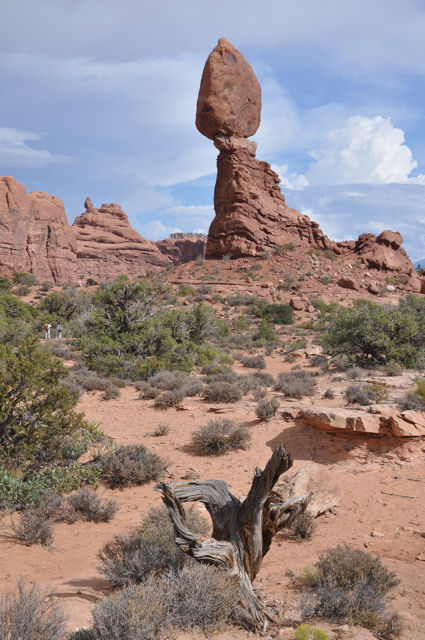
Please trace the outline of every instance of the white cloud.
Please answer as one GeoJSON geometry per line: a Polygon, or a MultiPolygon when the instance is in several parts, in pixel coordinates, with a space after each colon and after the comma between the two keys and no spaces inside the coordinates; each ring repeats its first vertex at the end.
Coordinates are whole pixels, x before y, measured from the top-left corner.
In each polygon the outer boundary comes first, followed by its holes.
{"type": "Polygon", "coordinates": [[[42,135],[13,128],[0,127],[0,173],[3,166],[6,170],[9,167],[13,168],[17,167],[32,168],[42,168],[52,163],[59,163],[68,162],[70,158],[63,155],[55,155],[44,149],[37,149],[28,145],[28,142],[36,142],[41,139],[42,135]]]}
{"type": "Polygon", "coordinates": [[[173,216],[193,218],[197,219],[201,218],[206,217],[210,219],[214,216],[214,207],[211,205],[176,205],[168,208],[166,213],[173,216]]]}
{"type": "Polygon", "coordinates": [[[379,234],[385,229],[391,229],[400,232],[405,240],[403,246],[413,260],[424,256],[425,237],[424,196],[424,186],[408,182],[403,184],[373,185],[369,184],[359,185],[354,194],[350,194],[342,185],[329,185],[309,186],[302,190],[290,192],[287,197],[288,206],[295,207],[319,223],[324,232],[333,240],[342,240],[355,239],[364,232],[379,234]]]}
{"type": "Polygon", "coordinates": [[[405,143],[404,131],[393,126],[390,119],[377,116],[371,118],[359,115],[348,118],[342,127],[329,131],[320,147],[309,154],[315,161],[306,172],[306,178],[311,185],[326,184],[384,184],[414,182],[420,184],[425,184],[425,176],[409,177],[410,173],[417,167],[417,162],[413,158],[410,148],[405,143]]]}
{"type": "Polygon", "coordinates": [[[281,180],[281,184],[284,189],[293,190],[298,190],[302,189],[308,185],[308,181],[303,174],[297,174],[292,172],[288,172],[288,164],[279,165],[273,164],[271,166],[272,170],[276,172],[281,180]]]}
{"type": "Polygon", "coordinates": [[[173,226],[169,226],[165,225],[159,220],[155,220],[143,225],[137,225],[137,229],[141,234],[144,237],[150,240],[154,241],[166,238],[172,233],[175,233],[183,231],[179,227],[173,226]]]}

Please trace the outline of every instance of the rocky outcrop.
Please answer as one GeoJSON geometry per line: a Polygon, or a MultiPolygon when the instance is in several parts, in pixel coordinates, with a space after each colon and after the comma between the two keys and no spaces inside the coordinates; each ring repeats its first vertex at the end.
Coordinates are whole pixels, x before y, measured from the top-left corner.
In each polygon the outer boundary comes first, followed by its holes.
{"type": "Polygon", "coordinates": [[[207,237],[205,234],[193,233],[173,233],[168,238],[156,242],[155,244],[161,252],[171,260],[174,265],[189,262],[199,256],[204,256],[206,247],[207,237]]]}
{"type": "Polygon", "coordinates": [[[372,406],[370,411],[358,409],[336,408],[301,408],[297,416],[298,420],[322,429],[341,430],[345,432],[359,432],[365,434],[379,434],[387,436],[408,437],[425,437],[425,413],[414,411],[401,411],[394,407],[382,406],[372,406]]]}
{"type": "Polygon", "coordinates": [[[318,224],[286,205],[285,199],[279,188],[279,179],[268,163],[259,161],[255,157],[256,143],[246,139],[258,130],[261,114],[261,90],[252,68],[235,47],[222,38],[207,60],[202,76],[197,105],[196,125],[200,132],[212,140],[219,151],[217,163],[217,178],[214,196],[215,217],[209,229],[206,256],[218,258],[225,255],[235,257],[262,255],[266,249],[291,243],[298,247],[312,245],[331,249],[336,246],[320,230],[318,224]]]}
{"type": "MultiPolygon", "coordinates": [[[[76,238],[78,263],[77,272],[79,279],[85,282],[88,277],[98,282],[112,279],[120,275],[125,274],[134,277],[143,276],[148,272],[158,272],[165,268],[171,261],[162,254],[154,243],[145,239],[131,227],[127,216],[118,204],[104,204],[98,209],[93,207],[76,218],[72,226],[76,238]]],[[[86,199],[86,207],[92,202],[86,199]]]]}
{"type": "Polygon", "coordinates": [[[33,273],[39,280],[69,282],[76,281],[77,249],[75,237],[67,222],[63,204],[59,198],[40,192],[27,193],[24,186],[11,177],[0,177],[0,272],[8,276],[17,271],[33,273]]]}
{"type": "MultiPolygon", "coordinates": [[[[197,105],[196,126],[201,133],[212,140],[219,151],[217,162],[217,176],[214,197],[215,216],[209,230],[206,254],[208,258],[255,256],[262,255],[268,248],[283,247],[289,244],[300,250],[317,249],[328,249],[345,261],[346,256],[353,260],[360,260],[366,268],[396,274],[405,281],[406,289],[416,292],[425,292],[425,280],[421,281],[406,253],[401,247],[402,239],[401,234],[391,231],[384,231],[377,237],[372,234],[362,234],[357,241],[333,243],[310,218],[287,206],[284,195],[280,192],[278,175],[271,169],[269,164],[256,159],[256,142],[246,139],[257,131],[261,115],[261,90],[252,68],[237,49],[222,37],[207,59],[202,76],[197,105]]],[[[350,278],[341,278],[338,283],[341,287],[354,289],[358,286],[350,278]]]]}

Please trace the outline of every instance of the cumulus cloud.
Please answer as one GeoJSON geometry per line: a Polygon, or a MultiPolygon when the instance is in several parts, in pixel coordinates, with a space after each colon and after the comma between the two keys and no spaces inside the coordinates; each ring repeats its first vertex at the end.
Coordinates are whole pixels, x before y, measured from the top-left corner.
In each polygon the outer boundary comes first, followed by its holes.
{"type": "Polygon", "coordinates": [[[288,206],[295,207],[318,222],[325,233],[333,240],[356,239],[361,233],[368,232],[378,234],[385,229],[392,229],[400,232],[405,240],[403,246],[413,261],[424,256],[425,236],[425,217],[423,213],[424,189],[422,185],[407,182],[403,184],[394,183],[377,185],[365,184],[357,186],[356,191],[351,192],[346,190],[343,185],[329,185],[309,186],[301,190],[290,192],[287,197],[288,206]]]}
{"type": "Polygon", "coordinates": [[[154,220],[146,224],[136,225],[137,229],[141,234],[141,235],[147,239],[154,241],[166,238],[172,233],[175,233],[183,231],[179,227],[175,226],[169,226],[165,225],[159,220],[154,220]]]}
{"type": "Polygon", "coordinates": [[[311,185],[326,184],[383,184],[414,182],[425,185],[425,176],[409,177],[410,173],[417,167],[417,162],[413,158],[410,148],[404,144],[405,140],[404,132],[400,129],[393,126],[389,118],[385,118],[381,116],[369,117],[359,115],[348,118],[343,126],[329,131],[320,147],[309,154],[315,161],[306,172],[306,178],[311,185]]]}
{"type": "Polygon", "coordinates": [[[308,181],[303,174],[297,174],[293,172],[289,172],[288,164],[279,165],[273,164],[271,166],[272,170],[276,172],[281,180],[281,184],[284,189],[293,190],[302,189],[308,185],[308,181]]]}
{"type": "Polygon", "coordinates": [[[68,162],[70,158],[63,155],[55,155],[45,149],[37,149],[31,146],[27,143],[39,141],[43,137],[39,134],[25,131],[13,128],[0,127],[0,173],[3,169],[20,167],[31,168],[41,168],[53,163],[59,163],[68,162]]]}

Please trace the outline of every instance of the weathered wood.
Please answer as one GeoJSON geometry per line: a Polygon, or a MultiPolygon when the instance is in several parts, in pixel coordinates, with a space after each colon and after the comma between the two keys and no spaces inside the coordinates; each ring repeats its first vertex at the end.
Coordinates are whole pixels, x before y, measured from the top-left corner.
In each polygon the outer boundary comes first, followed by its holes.
{"type": "Polygon", "coordinates": [[[248,629],[263,630],[270,618],[266,609],[255,593],[252,583],[270,546],[272,540],[277,531],[290,525],[294,518],[306,508],[310,494],[284,500],[273,489],[279,477],[291,467],[293,463],[291,455],[287,453],[282,445],[277,445],[264,470],[256,469],[250,490],[243,503],[232,494],[226,482],[218,480],[210,480],[202,482],[189,482],[172,487],[162,482],[156,487],[161,491],[163,501],[169,512],[174,528],[175,541],[181,550],[200,561],[214,564],[223,568],[239,578],[239,605],[236,613],[240,623],[248,629]],[[198,501],[204,504],[210,515],[213,526],[212,538],[203,541],[187,527],[182,503],[198,501]]]}

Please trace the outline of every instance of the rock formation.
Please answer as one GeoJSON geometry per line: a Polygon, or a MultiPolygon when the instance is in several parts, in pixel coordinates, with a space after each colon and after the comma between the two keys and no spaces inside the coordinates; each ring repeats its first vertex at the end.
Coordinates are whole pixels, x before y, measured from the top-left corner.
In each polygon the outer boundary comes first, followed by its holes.
{"type": "MultiPolygon", "coordinates": [[[[145,275],[147,271],[157,272],[165,268],[171,261],[162,254],[154,243],[145,239],[131,227],[127,216],[118,204],[104,204],[98,209],[92,207],[76,218],[72,226],[76,238],[78,263],[77,274],[80,279],[85,282],[88,277],[98,282],[113,279],[119,275],[126,274],[133,277],[145,275]]],[[[89,204],[86,198],[85,207],[89,204]]]]}
{"type": "Polygon", "coordinates": [[[123,273],[133,277],[144,275],[147,271],[158,272],[171,263],[170,258],[162,254],[154,243],[146,240],[131,227],[123,210],[116,204],[102,205],[101,209],[95,209],[88,197],[85,202],[86,212],[77,218],[72,226],[68,224],[63,204],[59,198],[40,192],[27,193],[24,186],[11,177],[0,177],[0,275],[11,275],[18,271],[32,273],[40,280],[59,282],[86,282],[88,277],[98,282],[112,279],[123,273]]]}
{"type": "MultiPolygon", "coordinates": [[[[348,254],[351,260],[360,259],[367,268],[398,275],[404,279],[408,290],[419,292],[425,288],[406,253],[401,247],[402,239],[401,234],[391,231],[384,231],[377,237],[372,234],[362,234],[357,241],[334,243],[323,233],[318,224],[296,210],[288,207],[279,187],[279,176],[271,169],[269,164],[255,159],[256,143],[247,139],[256,132],[260,124],[261,108],[261,90],[252,68],[237,49],[222,37],[206,61],[202,76],[197,104],[196,125],[201,133],[212,140],[219,151],[217,162],[217,177],[214,195],[215,216],[209,230],[206,254],[209,258],[253,256],[262,255],[267,248],[280,247],[290,244],[304,251],[310,248],[329,249],[338,256],[348,254]]],[[[347,288],[349,282],[346,278],[339,284],[347,288]]]]}
{"type": "Polygon", "coordinates": [[[27,193],[24,186],[11,177],[0,177],[0,272],[8,276],[17,271],[33,273],[39,280],[70,282],[76,281],[77,248],[75,237],[67,222],[63,204],[59,198],[40,192],[27,193]]]}
{"type": "Polygon", "coordinates": [[[261,90],[252,68],[234,46],[222,38],[207,60],[202,76],[197,105],[196,126],[202,134],[213,140],[220,153],[217,162],[218,171],[214,197],[215,217],[210,227],[206,253],[208,257],[261,255],[267,247],[283,246],[289,243],[296,245],[316,245],[322,248],[331,248],[335,245],[321,231],[318,224],[286,205],[284,197],[279,188],[279,179],[268,163],[255,159],[256,143],[246,139],[256,132],[260,123],[261,109],[261,90]]]}
{"type": "Polygon", "coordinates": [[[198,256],[203,256],[205,252],[207,237],[206,235],[197,233],[175,233],[166,238],[155,243],[158,248],[165,256],[169,257],[174,265],[188,262],[195,259],[198,256]]]}

